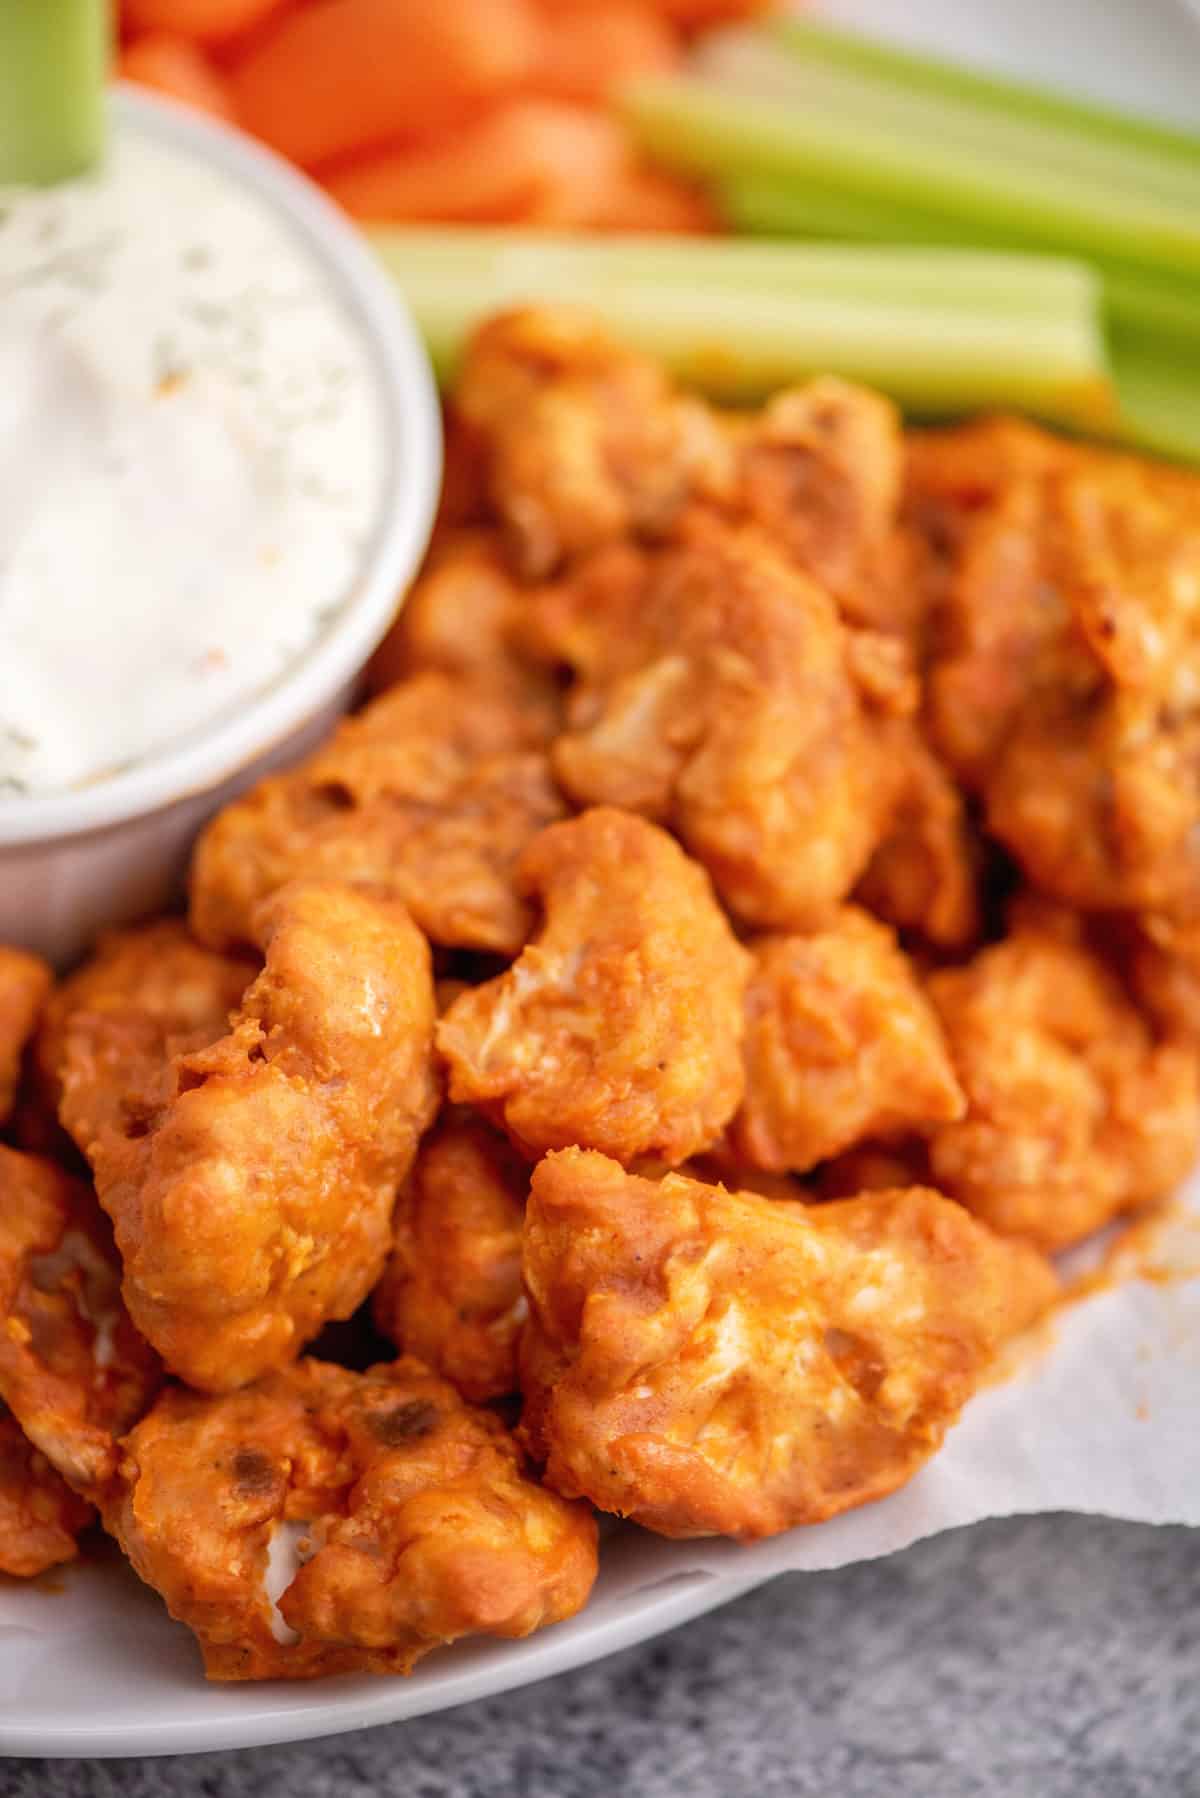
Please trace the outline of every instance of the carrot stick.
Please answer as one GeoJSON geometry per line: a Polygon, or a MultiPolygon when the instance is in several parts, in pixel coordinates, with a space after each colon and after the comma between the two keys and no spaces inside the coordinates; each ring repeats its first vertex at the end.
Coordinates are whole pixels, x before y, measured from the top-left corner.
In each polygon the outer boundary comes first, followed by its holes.
{"type": "Polygon", "coordinates": [[[673,234],[713,233],[721,229],[721,219],[711,200],[696,187],[664,171],[634,168],[615,180],[588,219],[580,221],[597,230],[637,233],[662,232],[673,234]]]}
{"type": "Polygon", "coordinates": [[[685,31],[705,30],[719,23],[748,18],[764,13],[772,8],[773,0],[650,0],[651,7],[665,18],[685,31]]]}
{"type": "Polygon", "coordinates": [[[234,37],[260,24],[271,12],[279,10],[281,0],[123,0],[121,15],[123,26],[135,33],[152,31],[168,33],[207,44],[234,37]]]}
{"type": "Polygon", "coordinates": [[[232,122],[236,120],[235,106],[227,85],[203,52],[193,41],[165,33],[154,32],[135,38],[122,51],[117,64],[119,75],[200,110],[232,122]]]}
{"type": "Polygon", "coordinates": [[[417,137],[453,127],[489,100],[527,80],[538,61],[541,26],[529,0],[320,0],[288,14],[233,66],[231,82],[244,125],[305,167],[405,137],[417,137]]]}
{"type": "MultiPolygon", "coordinates": [[[[777,8],[778,0],[641,0],[643,9],[686,31],[706,28],[722,22],[759,15],[777,8]]],[[[607,10],[607,0],[537,0],[542,12],[553,17],[602,13],[607,10]]]]}
{"type": "Polygon", "coordinates": [[[567,12],[546,21],[542,54],[532,83],[537,92],[551,97],[584,102],[598,102],[617,84],[640,75],[669,71],[679,60],[677,41],[670,27],[655,13],[642,4],[616,3],[591,11],[567,12]]]}
{"type": "Polygon", "coordinates": [[[504,103],[479,120],[446,137],[425,144],[365,157],[323,176],[329,192],[351,213],[364,219],[464,223],[513,222],[542,217],[565,223],[564,211],[599,205],[632,160],[622,128],[606,114],[549,100],[519,99],[504,103]]]}

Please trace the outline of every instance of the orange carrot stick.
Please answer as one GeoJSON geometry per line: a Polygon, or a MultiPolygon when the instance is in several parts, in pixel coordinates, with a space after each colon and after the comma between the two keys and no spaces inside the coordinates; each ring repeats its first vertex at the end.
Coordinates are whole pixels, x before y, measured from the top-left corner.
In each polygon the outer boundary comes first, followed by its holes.
{"type": "Polygon", "coordinates": [[[541,26],[529,0],[320,0],[288,14],[232,67],[232,84],[245,126],[306,167],[403,137],[416,137],[452,127],[492,98],[527,80],[539,55],[541,26]]]}
{"type": "Polygon", "coordinates": [[[595,211],[584,223],[596,230],[635,232],[663,232],[673,234],[709,234],[721,229],[720,218],[711,201],[694,186],[666,172],[655,169],[633,169],[616,180],[607,194],[602,195],[595,211]]]}
{"type": "Polygon", "coordinates": [[[771,10],[775,0],[650,0],[650,4],[669,21],[686,31],[704,30],[722,22],[755,16],[771,10]]]}
{"type": "Polygon", "coordinates": [[[122,25],[135,33],[147,31],[164,32],[209,44],[236,36],[258,25],[273,11],[278,11],[282,0],[123,0],[121,11],[122,25]]]}
{"type": "Polygon", "coordinates": [[[349,212],[363,219],[462,223],[515,222],[544,214],[560,222],[564,210],[589,211],[628,168],[632,155],[620,126],[606,114],[550,100],[514,99],[451,135],[424,144],[365,157],[323,175],[328,190],[349,212]]]}
{"type": "Polygon", "coordinates": [[[228,86],[200,48],[192,40],[154,31],[133,39],[121,52],[117,66],[119,75],[200,110],[231,122],[236,121],[236,111],[228,86]]]}
{"type": "Polygon", "coordinates": [[[615,85],[638,75],[668,72],[679,58],[676,36],[662,18],[642,4],[616,3],[588,11],[566,12],[545,22],[543,51],[532,83],[537,92],[551,97],[588,102],[600,101],[615,85]]]}

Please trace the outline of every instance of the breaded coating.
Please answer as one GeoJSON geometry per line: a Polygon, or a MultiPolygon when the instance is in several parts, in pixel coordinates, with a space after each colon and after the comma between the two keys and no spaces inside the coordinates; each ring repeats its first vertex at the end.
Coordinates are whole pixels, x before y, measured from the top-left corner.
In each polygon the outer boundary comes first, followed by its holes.
{"type": "Polygon", "coordinates": [[[434,1369],[471,1401],[480,1402],[514,1392],[517,1386],[517,1343],[527,1312],[521,1281],[521,1236],[530,1169],[502,1135],[473,1113],[449,1108],[423,1143],[395,1210],[391,1259],[373,1298],[376,1326],[402,1349],[434,1369]]]}
{"type": "Polygon", "coordinates": [[[911,684],[896,665],[898,645],[845,632],[831,598],[781,555],[756,527],[734,528],[712,514],[692,512],[680,524],[670,546],[651,555],[622,548],[606,552],[530,607],[544,653],[575,668],[566,733],[553,745],[553,770],[576,803],[620,805],[671,826],[708,869],[727,904],[749,923],[770,928],[806,928],[818,923],[858,880],[886,829],[899,787],[893,761],[863,699],[905,706],[911,684]]]}
{"type": "Polygon", "coordinates": [[[518,570],[526,577],[544,578],[565,560],[630,536],[662,536],[690,498],[718,498],[732,493],[736,477],[733,438],[710,409],[697,399],[675,393],[661,364],[616,345],[596,319],[572,309],[529,308],[495,316],[481,327],[468,348],[455,391],[456,412],[482,439],[488,468],[487,493],[509,536],[518,570]]]}
{"type": "Polygon", "coordinates": [[[121,1272],[109,1225],[91,1191],[52,1163],[0,1147],[0,1394],[33,1444],[81,1496],[99,1502],[117,1470],[116,1440],[140,1418],[157,1390],[162,1376],[157,1357],[133,1326],[120,1297],[121,1272]]]}
{"type": "Polygon", "coordinates": [[[309,1358],[234,1395],[212,1398],[170,1389],[125,1443],[125,1492],[106,1510],[106,1520],[139,1574],[198,1637],[210,1680],[307,1679],[339,1671],[406,1674],[431,1650],[470,1635],[521,1637],[578,1611],[596,1575],[596,1527],[587,1511],[541,1489],[523,1474],[515,1443],[493,1415],[466,1407],[451,1388],[411,1358],[359,1374],[309,1358]]]}
{"type": "Polygon", "coordinates": [[[940,949],[962,949],[975,943],[982,925],[978,885],[980,850],[969,824],[962,794],[948,772],[910,723],[896,722],[890,736],[899,791],[893,818],[855,892],[862,904],[900,930],[916,935],[940,949]]]}
{"type": "Polygon", "coordinates": [[[979,786],[1037,679],[1054,684],[1069,622],[1067,607],[1051,576],[1047,535],[1049,476],[1069,466],[1073,450],[1066,442],[1019,420],[995,419],[934,432],[913,433],[907,438],[905,508],[928,545],[934,574],[935,651],[928,675],[928,714],[935,745],[962,781],[979,786]]]}
{"type": "Polygon", "coordinates": [[[928,715],[935,742],[961,778],[984,795],[988,825],[1033,882],[1060,899],[1087,909],[1158,912],[1190,921],[1200,915],[1200,628],[1200,479],[1124,455],[1063,443],[1028,427],[992,425],[913,442],[909,483],[946,537],[946,577],[928,682],[928,715]]]}
{"type": "Polygon", "coordinates": [[[717,1533],[748,1540],[823,1519],[888,1493],[907,1480],[940,1444],[997,1347],[1043,1312],[1057,1294],[1054,1273],[1035,1250],[994,1237],[957,1205],[928,1190],[912,1189],[811,1207],[727,1192],[674,1174],[656,1183],[638,1179],[602,1156],[572,1149],[546,1158],[534,1173],[526,1227],[525,1272],[532,1317],[522,1347],[523,1434],[553,1487],[677,1538],[717,1533]]]}
{"type": "Polygon", "coordinates": [[[1163,1036],[1178,1039],[1200,1050],[1200,942],[1193,940],[1195,933],[1189,932],[1184,940],[1179,932],[1159,930],[1160,921],[1153,918],[1139,922],[1121,921],[1120,949],[1129,984],[1138,1002],[1163,1036]]]}
{"type": "Polygon", "coordinates": [[[904,469],[904,448],[898,411],[890,401],[872,390],[827,375],[777,394],[745,422],[739,457],[738,507],[835,598],[848,621],[916,641],[923,627],[928,595],[917,577],[912,539],[898,521],[904,469]]]}
{"type": "Polygon", "coordinates": [[[839,597],[850,594],[871,574],[874,560],[895,525],[903,471],[903,449],[898,411],[888,399],[866,388],[827,375],[775,395],[751,421],[740,459],[741,497],[749,515],[770,533],[815,580],[839,597]]]}
{"type": "Polygon", "coordinates": [[[729,1131],[732,1151],[741,1162],[772,1172],[805,1171],[863,1139],[903,1134],[962,1116],[966,1106],[936,1016],[893,932],[858,907],[844,906],[826,929],[807,936],[768,936],[751,942],[756,964],[746,992],[746,1095],[729,1131]]]}
{"type": "MultiPolygon", "coordinates": [[[[130,1314],[173,1372],[204,1390],[226,1391],[292,1359],[327,1319],[347,1317],[371,1290],[387,1258],[393,1200],[438,1101],[432,1061],[434,1002],[428,945],[400,904],[333,881],[303,881],[284,888],[262,906],[256,922],[267,965],[246,992],[224,1038],[167,1062],[153,1109],[105,1129],[89,1146],[99,1197],[112,1219],[125,1270],[124,1295],[130,1314]]],[[[81,1053],[66,1068],[63,1115],[71,1116],[75,1082],[88,1083],[90,1072],[81,1053]]]]}
{"type": "Polygon", "coordinates": [[[0,1404],[0,1574],[28,1579],[77,1556],[77,1538],[93,1519],[92,1508],[77,1496],[21,1431],[14,1418],[0,1404]]]}
{"type": "Polygon", "coordinates": [[[665,833],[632,814],[601,808],[549,828],[527,849],[519,867],[520,890],[537,900],[545,915],[541,929],[509,971],[458,998],[438,1025],[437,1046],[449,1067],[451,1100],[476,1105],[506,1129],[516,1144],[532,1155],[574,1143],[601,1149],[623,1161],[654,1155],[672,1166],[714,1143],[742,1097],[742,1001],[751,959],[735,940],[704,872],[665,833]]]}
{"type": "Polygon", "coordinates": [[[38,1087],[61,1113],[64,1079],[70,1067],[70,1096],[62,1121],[85,1156],[91,1143],[107,1128],[123,1129],[129,1117],[145,1117],[156,1103],[169,1059],[178,1052],[206,1047],[225,1033],[230,1017],[258,969],[259,961],[216,953],[195,942],[182,919],[166,918],[104,934],[91,958],[55,989],[47,1005],[35,1048],[38,1087]]]}
{"type": "Polygon", "coordinates": [[[559,725],[560,696],[553,676],[519,651],[516,636],[524,594],[507,567],[502,543],[496,530],[475,529],[449,532],[431,548],[426,568],[405,599],[396,621],[366,668],[369,691],[379,694],[420,672],[437,671],[495,689],[504,699],[536,716],[549,736],[559,725]]]}
{"type": "Polygon", "coordinates": [[[1165,1196],[1192,1168],[1200,1141],[1200,1077],[1195,1052],[1177,1041],[1158,1041],[1113,974],[1087,948],[1063,935],[1020,925],[1009,938],[983,951],[966,967],[938,972],[927,982],[969,1104],[965,1118],[934,1131],[929,1141],[933,1181],[995,1228],[1054,1252],[1080,1240],[1123,1213],[1165,1196]]]}
{"type": "Polygon", "coordinates": [[[0,1126],[4,1125],[12,1112],[20,1079],[24,1050],[34,1031],[53,979],[49,966],[40,958],[18,949],[0,945],[0,1126]]]}
{"type": "Polygon", "coordinates": [[[1164,483],[1151,468],[1114,458],[1074,471],[1056,484],[1052,497],[1056,581],[1069,606],[1074,630],[1089,652],[1088,673],[1028,701],[986,784],[988,823],[1035,883],[1074,906],[1200,914],[1200,479],[1181,489],[1178,475],[1164,483]]]}
{"type": "Polygon", "coordinates": [[[530,916],[513,889],[513,865],[531,836],[566,810],[549,774],[541,725],[498,694],[432,671],[397,685],[339,728],[328,744],[296,770],[269,777],[218,815],[198,840],[191,874],[191,922],[201,939],[220,947],[252,940],[255,906],[291,878],[324,877],[367,883],[403,902],[430,939],[446,946],[515,954],[528,934],[530,916]]]}

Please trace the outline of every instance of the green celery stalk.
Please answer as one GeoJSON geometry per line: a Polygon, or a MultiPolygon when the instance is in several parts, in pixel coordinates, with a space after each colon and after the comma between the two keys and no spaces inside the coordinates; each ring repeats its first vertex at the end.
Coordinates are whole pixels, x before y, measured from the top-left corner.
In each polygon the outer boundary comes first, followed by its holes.
{"type": "Polygon", "coordinates": [[[1038,257],[749,244],[644,238],[585,240],[530,234],[372,227],[369,239],[415,311],[441,377],[451,377],[467,334],[486,314],[518,304],[565,303],[589,307],[631,345],[660,357],[680,379],[724,400],[750,399],[804,375],[827,370],[876,385],[916,412],[942,414],[1013,405],[1083,429],[1105,429],[1114,422],[1114,401],[1097,314],[1095,285],[1085,269],[1038,257]]]}
{"type": "Polygon", "coordinates": [[[1200,464],[1200,361],[1180,357],[1157,346],[1143,334],[1118,331],[1113,334],[1112,353],[1117,378],[1122,438],[1133,446],[1168,457],[1200,464]]]}
{"type": "Polygon", "coordinates": [[[922,134],[899,130],[869,107],[856,112],[845,105],[746,93],[691,78],[658,78],[635,83],[619,97],[622,109],[651,155],[688,173],[722,177],[753,172],[890,205],[952,217],[1027,245],[1042,245],[1071,254],[1098,254],[1169,273],[1200,275],[1200,211],[1194,191],[1140,191],[1070,164],[1012,163],[974,139],[959,141],[938,134],[934,124],[922,134]]]}
{"type": "Polygon", "coordinates": [[[809,237],[922,246],[981,247],[1011,245],[1012,239],[933,209],[918,209],[865,194],[837,192],[757,171],[737,171],[717,181],[715,191],[723,216],[740,231],[777,237],[809,237]]]}
{"type": "Polygon", "coordinates": [[[768,21],[763,28],[783,50],[807,62],[858,74],[931,99],[944,98],[967,101],[981,113],[1050,124],[1092,142],[1147,150],[1200,170],[1200,134],[1136,117],[1107,106],[1037,87],[1007,76],[998,76],[795,17],[783,16],[768,21]]]}
{"type": "Polygon", "coordinates": [[[895,136],[918,143],[939,142],[1002,162],[1010,178],[1044,179],[1047,172],[1061,172],[1133,197],[1153,195],[1194,207],[1200,166],[1137,142],[1111,141],[1096,128],[1086,132],[1055,120],[981,103],[971,94],[928,89],[901,76],[886,78],[807,51],[802,31],[792,52],[766,31],[741,29],[717,33],[702,41],[691,66],[695,74],[727,90],[791,101],[796,107],[866,119],[895,136]]]}
{"type": "Polygon", "coordinates": [[[460,274],[526,289],[539,278],[553,278],[558,270],[599,283],[629,277],[691,287],[805,293],[816,287],[827,297],[923,300],[1074,320],[1096,303],[1099,286],[1093,273],[1076,261],[1039,254],[910,248],[867,251],[838,244],[796,245],[746,239],[717,239],[659,234],[587,236],[473,227],[417,229],[380,225],[367,228],[376,244],[402,245],[407,267],[460,274]]]}
{"type": "MultiPolygon", "coordinates": [[[[959,247],[1012,247],[1012,239],[975,225],[926,211],[884,204],[868,196],[832,194],[826,190],[755,173],[733,175],[718,184],[717,197],[725,217],[740,231],[778,238],[826,238],[877,243],[959,247]]],[[[1112,325],[1200,349],[1200,282],[1186,283],[1103,259],[1097,265],[1102,276],[1105,313],[1112,325]]]]}
{"type": "Polygon", "coordinates": [[[104,91],[109,53],[110,21],[107,0],[0,0],[0,183],[48,184],[86,171],[102,154],[105,129],[104,91]]]}
{"type": "Polygon", "coordinates": [[[1142,333],[1151,345],[1172,344],[1190,351],[1200,361],[1200,284],[1172,283],[1138,271],[1115,268],[1102,269],[1105,312],[1113,327],[1125,334],[1142,333]]]}

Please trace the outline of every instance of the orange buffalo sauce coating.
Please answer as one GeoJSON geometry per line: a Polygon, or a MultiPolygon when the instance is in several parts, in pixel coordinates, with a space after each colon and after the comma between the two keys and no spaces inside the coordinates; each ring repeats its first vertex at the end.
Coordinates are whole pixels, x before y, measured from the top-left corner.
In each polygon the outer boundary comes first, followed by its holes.
{"type": "Polygon", "coordinates": [[[718,906],[706,875],[666,833],[628,813],[601,807],[549,828],[529,846],[519,867],[519,882],[544,912],[544,925],[507,973],[458,997],[438,1025],[437,1047],[448,1068],[450,1098],[480,1107],[528,1154],[581,1142],[626,1160],[652,1155],[674,1164],[714,1143],[744,1090],[740,1053],[743,993],[750,964],[718,906]]]}
{"type": "Polygon", "coordinates": [[[293,1359],[326,1320],[349,1316],[375,1285],[387,1256],[393,1200],[437,1103],[432,1061],[434,998],[428,945],[400,904],[333,881],[294,882],[267,900],[255,916],[266,965],[245,993],[225,1036],[167,1061],[150,1110],[110,1122],[88,1147],[99,1197],[111,1217],[124,1268],[123,1296],[134,1320],[173,1372],[204,1390],[229,1390],[293,1359]]]}
{"type": "Polygon", "coordinates": [[[995,1237],[955,1203],[918,1187],[811,1207],[708,1186],[677,1174],[655,1182],[634,1177],[603,1156],[570,1149],[547,1158],[534,1174],[526,1231],[525,1268],[532,1318],[522,1349],[523,1435],[553,1487],[675,1537],[722,1534],[748,1540],[826,1518],[894,1490],[935,1450],[1002,1343],[1036,1320],[1057,1297],[1056,1276],[1034,1249],[995,1237]]]}
{"type": "Polygon", "coordinates": [[[198,1637],[209,1679],[305,1679],[343,1671],[406,1674],[431,1650],[474,1634],[517,1638],[573,1614],[584,1604],[596,1575],[596,1526],[589,1512],[539,1488],[526,1476],[516,1444],[494,1415],[465,1406],[452,1388],[412,1358],[358,1374],[310,1358],[236,1393],[215,1399],[171,1388],[124,1444],[123,1489],[107,1508],[106,1521],[139,1573],[198,1637]]]}

